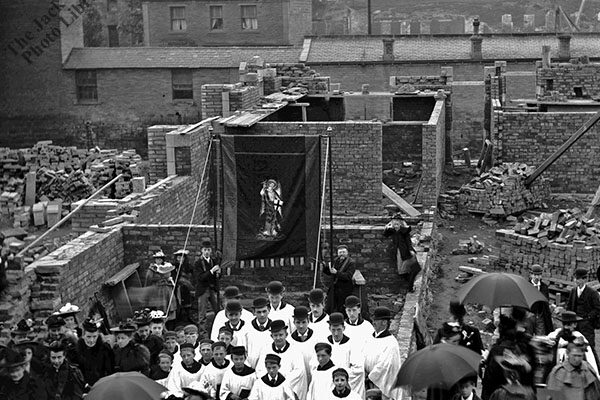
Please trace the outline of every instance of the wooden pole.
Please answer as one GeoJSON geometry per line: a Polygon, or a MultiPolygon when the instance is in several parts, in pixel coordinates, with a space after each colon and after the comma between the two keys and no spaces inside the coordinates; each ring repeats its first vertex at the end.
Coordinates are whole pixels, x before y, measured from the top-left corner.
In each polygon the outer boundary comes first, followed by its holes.
{"type": "Polygon", "coordinates": [[[315,260],[315,268],[313,282],[313,289],[317,288],[316,287],[319,268],[319,256],[320,252],[321,232],[322,232],[321,225],[323,216],[323,212],[325,199],[325,187],[327,180],[327,175],[329,159],[329,144],[326,149],[325,165],[323,181],[321,199],[320,215],[319,220],[319,225],[317,241],[317,246],[315,260]]]}
{"type": "Polygon", "coordinates": [[[91,200],[100,193],[109,187],[113,184],[124,175],[120,174],[103,186],[86,199],[73,210],[50,228],[50,229],[36,239],[28,245],[15,256],[20,257],[28,250],[38,243],[52,232],[59,228],[62,224],[68,220],[91,200]]]}
{"type": "Polygon", "coordinates": [[[588,218],[592,218],[591,217],[595,208],[600,202],[600,185],[597,190],[589,208],[585,216],[588,218]]]}

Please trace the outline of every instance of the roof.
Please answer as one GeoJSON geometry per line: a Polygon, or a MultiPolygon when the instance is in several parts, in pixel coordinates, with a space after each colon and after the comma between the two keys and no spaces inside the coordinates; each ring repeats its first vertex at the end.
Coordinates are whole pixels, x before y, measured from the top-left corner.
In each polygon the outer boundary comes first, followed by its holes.
{"type": "MultiPolygon", "coordinates": [[[[341,63],[382,61],[383,45],[382,39],[393,36],[327,36],[323,37],[312,37],[306,63],[341,63]]],[[[470,35],[441,35],[409,36],[395,36],[394,48],[395,62],[470,60],[470,35]]],[[[541,59],[541,45],[551,45],[551,55],[556,58],[558,49],[558,39],[554,34],[504,35],[484,35],[482,45],[483,60],[541,59]]],[[[574,34],[571,40],[571,54],[575,57],[585,55],[591,58],[600,58],[600,34],[574,34]]]]}
{"type": "Polygon", "coordinates": [[[238,68],[241,61],[250,61],[253,56],[259,56],[268,63],[297,63],[302,49],[301,47],[286,47],[280,46],[258,47],[231,47],[121,47],[99,48],[73,48],[62,68],[69,69],[101,69],[124,68],[238,68]]]}

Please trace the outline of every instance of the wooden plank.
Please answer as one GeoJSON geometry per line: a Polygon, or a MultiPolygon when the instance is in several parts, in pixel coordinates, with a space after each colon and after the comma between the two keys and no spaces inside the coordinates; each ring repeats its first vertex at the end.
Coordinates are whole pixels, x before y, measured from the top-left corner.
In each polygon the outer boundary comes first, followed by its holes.
{"type": "Polygon", "coordinates": [[[128,265],[107,280],[106,280],[104,284],[110,286],[114,286],[124,281],[136,272],[140,264],[138,263],[134,263],[129,265],[128,265]]]}
{"type": "Polygon", "coordinates": [[[403,199],[396,193],[384,183],[382,183],[382,191],[384,195],[402,210],[410,216],[413,217],[417,217],[422,214],[411,205],[403,199]]]}
{"type": "Polygon", "coordinates": [[[600,120],[600,111],[587,121],[562,145],[537,168],[525,181],[525,185],[528,186],[559,158],[575,143],[587,132],[600,120]]]}
{"type": "Polygon", "coordinates": [[[591,218],[592,215],[595,207],[600,203],[600,186],[599,186],[591,203],[586,213],[586,218],[591,218]]]}

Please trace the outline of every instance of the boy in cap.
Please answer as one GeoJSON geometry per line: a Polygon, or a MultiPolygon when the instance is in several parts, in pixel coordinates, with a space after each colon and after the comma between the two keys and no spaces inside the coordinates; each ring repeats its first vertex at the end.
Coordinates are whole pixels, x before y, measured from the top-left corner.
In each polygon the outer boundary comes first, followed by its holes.
{"type": "Polygon", "coordinates": [[[349,400],[362,400],[363,396],[359,395],[359,394],[352,390],[348,383],[348,372],[342,368],[337,368],[332,373],[333,383],[334,387],[332,391],[329,391],[329,395],[328,400],[335,400],[339,398],[345,398],[349,400]]]}
{"type": "Polygon", "coordinates": [[[193,345],[189,343],[185,343],[180,346],[180,351],[181,361],[174,365],[167,379],[167,383],[166,387],[169,389],[169,392],[177,397],[182,397],[183,395],[182,388],[185,387],[194,381],[199,380],[205,367],[200,363],[194,359],[195,354],[195,350],[193,345]]]}
{"type": "Polygon", "coordinates": [[[263,369],[267,371],[265,375],[256,380],[248,398],[250,400],[296,400],[298,398],[294,391],[292,390],[286,377],[279,372],[281,364],[281,358],[275,354],[267,354],[264,359],[265,365],[263,369]]]}
{"type": "Polygon", "coordinates": [[[309,326],[308,317],[309,319],[309,310],[303,306],[299,306],[294,309],[294,323],[296,330],[291,334],[290,343],[299,350],[303,357],[306,372],[307,376],[310,376],[311,368],[311,362],[314,357],[314,345],[319,341],[314,332],[309,326]]]}
{"type": "Polygon", "coordinates": [[[164,334],[164,349],[168,350],[171,355],[173,356],[178,353],[179,349],[179,345],[177,341],[177,332],[173,331],[166,331],[164,334]]]}
{"type": "Polygon", "coordinates": [[[330,314],[334,312],[344,312],[344,301],[346,297],[353,294],[354,286],[352,278],[356,269],[354,261],[350,258],[348,248],[344,245],[337,246],[337,257],[333,260],[333,264],[323,266],[323,273],[332,277],[333,280],[327,293],[327,297],[326,312],[330,314]]]}
{"type": "Polygon", "coordinates": [[[316,356],[316,363],[311,369],[311,379],[307,394],[307,400],[320,400],[324,394],[330,392],[332,388],[332,384],[331,373],[335,367],[333,362],[331,360],[331,353],[332,349],[329,343],[320,342],[315,344],[314,349],[313,349],[316,356]]]}
{"type": "Polygon", "coordinates": [[[286,303],[283,299],[285,291],[285,288],[280,281],[270,281],[266,288],[267,295],[270,305],[269,317],[272,321],[279,320],[283,320],[288,327],[293,331],[293,313],[294,307],[290,304],[286,303]]]}
{"type": "Polygon", "coordinates": [[[574,311],[578,317],[584,318],[577,324],[577,330],[582,333],[591,345],[594,352],[595,340],[595,328],[600,321],[600,297],[597,291],[591,288],[586,285],[588,273],[586,269],[582,268],[577,268],[574,275],[575,279],[576,287],[571,289],[566,307],[567,311],[574,311]]]}
{"type": "MultiPolygon", "coordinates": [[[[229,286],[224,289],[223,294],[223,305],[225,309],[219,311],[216,315],[213,322],[210,338],[215,341],[218,339],[218,332],[219,328],[223,326],[228,320],[226,313],[226,309],[227,305],[230,300],[239,300],[242,296],[240,292],[238,287],[234,286],[229,286]]],[[[241,320],[248,324],[251,322],[254,316],[251,312],[243,308],[242,307],[241,314],[241,320]]]]}
{"type": "Polygon", "coordinates": [[[205,366],[206,366],[211,363],[212,359],[212,346],[215,342],[209,339],[202,339],[199,344],[199,346],[201,357],[199,361],[200,362],[205,366]]]}
{"type": "Polygon", "coordinates": [[[396,378],[401,366],[400,351],[398,343],[394,336],[389,331],[390,320],[392,319],[392,312],[386,307],[376,307],[373,313],[373,324],[375,332],[367,344],[365,355],[365,373],[371,384],[382,391],[383,397],[391,399],[400,399],[402,393],[401,389],[395,387],[396,378]]]}
{"type": "Polygon", "coordinates": [[[212,346],[213,358],[212,362],[205,369],[200,380],[203,387],[208,389],[208,393],[215,399],[220,392],[220,388],[224,374],[228,370],[232,363],[226,358],[226,344],[222,342],[215,342],[212,346]]]}
{"type": "Polygon", "coordinates": [[[269,318],[269,304],[267,299],[263,297],[260,297],[253,300],[253,308],[255,317],[250,323],[245,333],[244,343],[247,349],[247,363],[253,368],[255,368],[261,353],[265,347],[269,346],[272,342],[270,334],[270,327],[272,322],[269,318]]]}
{"type": "Polygon", "coordinates": [[[219,399],[229,399],[234,400],[247,399],[256,379],[255,370],[245,364],[246,360],[246,349],[242,346],[234,346],[231,350],[231,355],[233,366],[225,372],[222,381],[219,395],[219,399]]]}
{"type": "MultiPolygon", "coordinates": [[[[179,345],[179,350],[183,344],[191,344],[195,351],[195,355],[194,357],[198,362],[201,358],[201,353],[198,338],[198,327],[193,324],[188,324],[183,329],[185,341],[179,345]]],[[[173,353],[173,364],[176,365],[180,363],[182,359],[181,358],[180,351],[173,353]]]]}
{"type": "MultiPolygon", "coordinates": [[[[533,313],[532,322],[534,335],[540,335],[545,336],[554,330],[549,302],[537,302],[531,308],[531,312],[533,313]]],[[[541,280],[543,269],[539,264],[533,264],[530,268],[530,283],[541,293],[549,300],[549,291],[548,286],[541,280]]]]}
{"type": "Polygon", "coordinates": [[[172,369],[173,356],[168,350],[164,349],[159,353],[158,360],[159,358],[158,364],[156,364],[151,366],[149,375],[150,379],[154,380],[166,387],[168,379],[170,373],[172,369]]]}
{"type": "Polygon", "coordinates": [[[257,373],[260,377],[265,371],[265,358],[267,354],[274,353],[278,355],[281,359],[280,365],[282,374],[286,377],[293,392],[297,395],[299,400],[305,400],[307,387],[307,377],[303,357],[301,353],[287,341],[288,333],[288,328],[283,320],[274,320],[271,325],[271,336],[273,340],[271,345],[265,349],[257,365],[257,373]]]}
{"type": "Polygon", "coordinates": [[[232,300],[227,302],[226,308],[225,308],[227,320],[224,325],[232,331],[233,337],[231,341],[232,345],[244,345],[245,341],[244,338],[248,327],[247,323],[243,320],[241,318],[243,308],[238,300],[232,300]]]}
{"type": "Polygon", "coordinates": [[[308,316],[309,326],[314,332],[316,340],[320,341],[324,341],[329,334],[329,327],[327,322],[328,316],[325,312],[325,294],[322,289],[317,288],[310,291],[308,296],[310,311],[308,316]]]}
{"type": "Polygon", "coordinates": [[[364,370],[364,358],[361,346],[344,334],[345,327],[344,322],[344,318],[342,314],[337,312],[330,315],[328,322],[331,335],[328,336],[327,341],[332,347],[332,360],[335,365],[339,367],[344,368],[350,373],[347,379],[352,390],[363,397],[365,389],[364,383],[365,379],[364,370]]]}
{"type": "Polygon", "coordinates": [[[213,256],[211,242],[209,238],[204,238],[201,245],[201,255],[195,263],[193,270],[193,281],[198,299],[198,324],[203,335],[208,331],[207,321],[208,303],[216,315],[219,310],[218,298],[219,282],[221,274],[220,259],[213,256]]]}
{"type": "Polygon", "coordinates": [[[224,326],[219,329],[218,341],[225,343],[226,347],[226,354],[228,358],[229,358],[233,336],[234,332],[229,327],[225,326],[224,326]]]}
{"type": "Polygon", "coordinates": [[[361,312],[361,303],[359,298],[353,295],[346,297],[344,305],[347,317],[345,321],[345,334],[359,344],[362,349],[368,340],[371,338],[374,331],[373,325],[362,317],[361,312]]]}

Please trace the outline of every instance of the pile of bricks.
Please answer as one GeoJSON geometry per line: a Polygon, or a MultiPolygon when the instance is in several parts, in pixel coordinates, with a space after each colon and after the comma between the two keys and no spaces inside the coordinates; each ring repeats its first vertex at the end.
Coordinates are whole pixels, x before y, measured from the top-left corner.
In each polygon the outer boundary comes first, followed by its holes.
{"type": "Polygon", "coordinates": [[[477,236],[473,235],[471,238],[463,240],[459,240],[459,247],[452,250],[451,254],[455,255],[478,254],[482,252],[485,248],[485,244],[478,240],[477,236]]]}
{"type": "Polygon", "coordinates": [[[57,171],[43,166],[36,171],[36,190],[38,199],[45,195],[49,200],[60,199],[67,203],[70,203],[89,196],[94,192],[94,187],[89,181],[84,172],[80,169],[74,170],[68,172],[63,169],[57,171]]]}
{"type": "MultiPolygon", "coordinates": [[[[140,156],[133,150],[126,150],[119,154],[114,149],[110,154],[105,154],[92,162],[89,168],[89,174],[92,185],[98,189],[120,174],[124,175],[115,183],[114,198],[122,198],[132,193],[132,182],[133,178],[141,175],[141,171],[140,164],[142,160],[140,156]]],[[[107,192],[111,191],[107,189],[107,192]]]]}
{"type": "Polygon", "coordinates": [[[540,177],[527,188],[524,183],[525,179],[533,172],[534,168],[521,163],[504,163],[479,176],[472,179],[468,184],[464,185],[457,191],[450,191],[440,197],[443,209],[448,213],[464,210],[474,213],[489,214],[493,216],[500,217],[519,213],[532,208],[543,207],[545,198],[550,195],[549,181],[540,177]]]}

